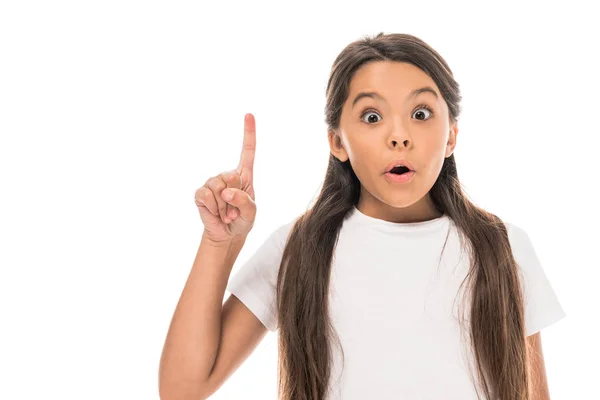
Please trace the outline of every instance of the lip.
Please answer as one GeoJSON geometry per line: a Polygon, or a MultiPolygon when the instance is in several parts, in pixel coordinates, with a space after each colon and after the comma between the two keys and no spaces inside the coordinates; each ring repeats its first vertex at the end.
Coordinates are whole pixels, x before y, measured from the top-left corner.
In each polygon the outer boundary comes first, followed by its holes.
{"type": "Polygon", "coordinates": [[[411,182],[416,172],[412,171],[399,175],[391,173],[387,173],[386,172],[385,177],[388,181],[388,182],[396,184],[405,184],[411,182]]]}
{"type": "Polygon", "coordinates": [[[409,162],[405,159],[396,159],[389,163],[384,172],[384,174],[387,173],[396,166],[396,165],[401,164],[408,168],[412,171],[415,171],[414,168],[410,162],[409,162]]]}

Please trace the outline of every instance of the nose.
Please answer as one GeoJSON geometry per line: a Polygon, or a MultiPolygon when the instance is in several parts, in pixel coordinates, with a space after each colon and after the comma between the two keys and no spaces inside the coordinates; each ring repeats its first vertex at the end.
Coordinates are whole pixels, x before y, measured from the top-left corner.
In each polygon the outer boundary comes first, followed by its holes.
{"type": "MultiPolygon", "coordinates": [[[[403,139],[401,143],[406,147],[408,144],[408,139],[403,139]]],[[[392,140],[392,147],[396,147],[399,141],[395,140],[392,140]]]]}
{"type": "Polygon", "coordinates": [[[409,136],[406,131],[405,129],[400,128],[396,128],[394,127],[391,134],[390,133],[389,142],[390,143],[392,148],[396,148],[398,144],[402,144],[405,147],[409,145],[409,136]]]}

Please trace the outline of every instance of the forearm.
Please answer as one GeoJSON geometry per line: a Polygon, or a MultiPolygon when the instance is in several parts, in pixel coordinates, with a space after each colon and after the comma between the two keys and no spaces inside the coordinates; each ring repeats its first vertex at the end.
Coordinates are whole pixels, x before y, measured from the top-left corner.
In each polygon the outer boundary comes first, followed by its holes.
{"type": "Polygon", "coordinates": [[[216,357],[220,340],[222,304],[225,290],[232,268],[245,240],[241,239],[227,246],[215,245],[203,238],[200,245],[191,270],[173,316],[165,342],[160,362],[159,381],[161,395],[175,391],[184,397],[188,394],[192,397],[210,373],[216,357]]]}

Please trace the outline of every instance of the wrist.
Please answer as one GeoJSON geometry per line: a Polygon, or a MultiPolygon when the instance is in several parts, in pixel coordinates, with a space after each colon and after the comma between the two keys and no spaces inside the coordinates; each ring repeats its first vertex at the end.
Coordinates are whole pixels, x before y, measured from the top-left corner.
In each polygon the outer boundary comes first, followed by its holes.
{"type": "Polygon", "coordinates": [[[215,241],[203,235],[201,239],[201,243],[209,247],[220,250],[224,250],[233,249],[243,245],[245,242],[246,236],[237,236],[229,240],[219,241],[215,241]]]}

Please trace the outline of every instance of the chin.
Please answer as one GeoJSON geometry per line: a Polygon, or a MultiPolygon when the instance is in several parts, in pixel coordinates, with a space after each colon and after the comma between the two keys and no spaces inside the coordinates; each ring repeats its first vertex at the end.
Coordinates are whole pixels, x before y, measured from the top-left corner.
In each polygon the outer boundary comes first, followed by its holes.
{"type": "Polygon", "coordinates": [[[397,208],[407,208],[415,205],[420,202],[425,201],[424,197],[427,195],[427,191],[425,194],[421,195],[413,190],[409,190],[408,188],[404,188],[396,191],[390,191],[381,197],[382,201],[392,207],[397,208]]]}
{"type": "Polygon", "coordinates": [[[416,203],[419,199],[394,199],[389,201],[385,201],[386,204],[394,208],[406,208],[411,206],[416,203]]]}

